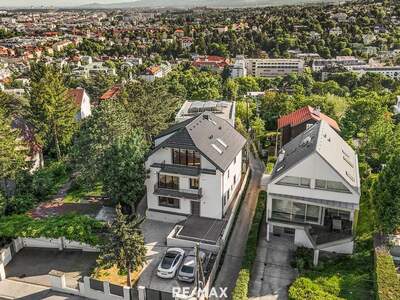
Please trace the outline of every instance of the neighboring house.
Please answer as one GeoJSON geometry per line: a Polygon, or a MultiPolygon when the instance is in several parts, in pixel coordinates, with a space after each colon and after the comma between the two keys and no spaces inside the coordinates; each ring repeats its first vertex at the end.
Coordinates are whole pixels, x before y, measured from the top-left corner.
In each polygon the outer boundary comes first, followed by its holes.
{"type": "Polygon", "coordinates": [[[359,208],[360,188],[360,181],[357,156],[355,152],[328,123],[322,120],[312,126],[283,147],[274,168],[267,189],[268,193],[266,214],[267,228],[267,241],[271,233],[278,234],[287,233],[293,235],[295,245],[314,249],[314,265],[318,262],[319,250],[340,253],[352,253],[354,244],[353,237],[355,215],[359,208]]]}
{"type": "Polygon", "coordinates": [[[219,71],[223,70],[225,66],[228,66],[229,60],[225,58],[220,56],[210,55],[207,55],[203,56],[197,56],[192,63],[193,66],[202,69],[209,69],[219,71]]]}
{"type": "Polygon", "coordinates": [[[149,155],[145,165],[149,172],[149,176],[146,180],[147,196],[147,218],[170,222],[176,222],[184,220],[190,216],[196,216],[220,220],[225,216],[237,189],[240,185],[240,181],[242,169],[242,152],[247,140],[225,120],[210,112],[204,112],[199,115],[174,125],[164,131],[154,139],[154,148],[149,155]]]}
{"type": "Polygon", "coordinates": [[[233,78],[243,77],[247,76],[246,62],[245,61],[244,57],[237,57],[234,64],[231,67],[231,71],[230,76],[233,78]]]}
{"type": "Polygon", "coordinates": [[[14,117],[12,121],[12,128],[16,129],[20,131],[20,138],[27,144],[28,150],[28,154],[26,159],[30,164],[30,171],[33,172],[43,167],[44,166],[44,162],[42,150],[42,146],[38,142],[35,135],[33,126],[24,119],[20,117],[14,117]]]}
{"type": "Polygon", "coordinates": [[[99,98],[101,100],[99,101],[106,100],[112,100],[117,98],[121,92],[122,88],[122,86],[120,85],[115,85],[109,89],[99,98]]]}
{"type": "Polygon", "coordinates": [[[321,112],[319,108],[314,108],[310,106],[306,106],[286,115],[280,117],[277,122],[277,130],[280,131],[280,143],[281,147],[285,145],[297,136],[313,125],[317,122],[323,120],[327,122],[335,131],[340,132],[340,128],[336,121],[321,112]]]}
{"type": "Polygon", "coordinates": [[[143,74],[140,75],[140,79],[141,78],[147,81],[153,81],[157,78],[161,78],[167,75],[172,69],[172,67],[170,63],[168,62],[166,62],[160,65],[157,65],[146,68],[146,69],[143,74]]]}
{"type": "Polygon", "coordinates": [[[69,97],[71,97],[74,101],[76,105],[79,109],[79,111],[76,116],[77,120],[81,120],[91,115],[91,103],[89,95],[86,93],[85,89],[79,87],[75,89],[70,89],[68,92],[69,97]]]}
{"type": "Polygon", "coordinates": [[[179,123],[207,111],[212,112],[219,117],[226,120],[235,128],[235,119],[236,107],[235,102],[221,101],[189,101],[187,100],[182,106],[176,115],[175,122],[179,123]]]}

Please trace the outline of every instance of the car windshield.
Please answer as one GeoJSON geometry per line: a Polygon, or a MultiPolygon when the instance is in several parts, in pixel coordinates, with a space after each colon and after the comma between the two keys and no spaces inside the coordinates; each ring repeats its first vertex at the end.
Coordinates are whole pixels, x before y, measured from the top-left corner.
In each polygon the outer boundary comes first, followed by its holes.
{"type": "Polygon", "coordinates": [[[189,265],[184,265],[183,267],[182,265],[181,272],[188,274],[193,274],[193,268],[194,270],[193,266],[189,265]]]}
{"type": "Polygon", "coordinates": [[[162,261],[161,266],[161,267],[165,269],[169,269],[172,265],[174,261],[175,257],[176,259],[177,253],[175,252],[167,252],[162,261]]]}

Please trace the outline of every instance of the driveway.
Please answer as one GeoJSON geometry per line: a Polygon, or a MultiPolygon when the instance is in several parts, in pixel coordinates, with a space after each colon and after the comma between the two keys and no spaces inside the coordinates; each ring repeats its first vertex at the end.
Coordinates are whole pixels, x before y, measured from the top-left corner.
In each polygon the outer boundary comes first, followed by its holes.
{"type": "Polygon", "coordinates": [[[265,168],[262,162],[251,154],[250,157],[250,165],[252,172],[248,188],[243,202],[241,207],[229,241],[226,250],[224,260],[214,285],[216,287],[224,288],[227,287],[228,294],[228,298],[232,298],[230,296],[235,286],[238,274],[240,270],[244,254],[248,235],[254,214],[260,188],[260,182],[265,168]]]}
{"type": "Polygon", "coordinates": [[[98,253],[75,251],[60,251],[56,249],[30,248],[23,248],[5,268],[7,278],[17,281],[39,285],[50,287],[51,285],[48,274],[52,269],[64,272],[66,276],[66,282],[67,286],[74,288],[77,286],[77,282],[81,277],[89,274],[97,259],[98,253]]]}
{"type": "Polygon", "coordinates": [[[249,299],[256,300],[284,300],[288,299],[288,287],[298,275],[296,270],[291,267],[290,263],[292,259],[295,248],[293,240],[294,236],[282,236],[278,237],[271,234],[269,243],[266,240],[266,224],[264,223],[261,229],[259,243],[258,241],[257,255],[251,275],[251,280],[249,288],[249,299]]]}

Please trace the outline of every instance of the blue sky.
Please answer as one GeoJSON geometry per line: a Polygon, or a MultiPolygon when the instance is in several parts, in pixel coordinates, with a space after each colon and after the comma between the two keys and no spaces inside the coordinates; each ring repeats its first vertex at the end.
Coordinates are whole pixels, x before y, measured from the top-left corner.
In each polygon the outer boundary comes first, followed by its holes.
{"type": "Polygon", "coordinates": [[[32,5],[36,6],[47,5],[45,6],[52,5],[77,5],[91,3],[110,3],[131,2],[129,1],[134,2],[134,0],[0,0],[0,6],[32,6],[32,5]]]}

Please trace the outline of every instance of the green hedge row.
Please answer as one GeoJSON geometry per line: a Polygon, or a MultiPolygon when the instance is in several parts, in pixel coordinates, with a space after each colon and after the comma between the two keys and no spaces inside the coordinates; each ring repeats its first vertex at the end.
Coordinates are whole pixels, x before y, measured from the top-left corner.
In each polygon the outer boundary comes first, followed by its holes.
{"type": "Polygon", "coordinates": [[[248,299],[247,295],[248,293],[248,288],[250,280],[250,276],[254,261],[255,261],[257,252],[257,246],[259,235],[260,224],[262,223],[267,199],[267,194],[265,191],[261,191],[258,198],[257,205],[251,228],[249,234],[246,246],[245,255],[239,275],[236,284],[235,288],[232,294],[232,300],[239,300],[248,299]]]}
{"type": "Polygon", "coordinates": [[[304,299],[311,300],[339,300],[343,299],[329,293],[325,291],[321,288],[320,284],[314,282],[310,279],[305,277],[300,277],[292,284],[289,290],[289,299],[292,300],[306,300],[304,299]]]}
{"type": "Polygon", "coordinates": [[[395,267],[392,257],[389,252],[386,248],[375,248],[375,284],[377,299],[382,300],[396,300],[400,299],[400,283],[395,267]]]}
{"type": "Polygon", "coordinates": [[[100,244],[100,233],[104,232],[105,227],[103,223],[87,216],[72,214],[67,214],[69,215],[58,216],[41,219],[34,219],[26,215],[14,215],[0,218],[0,236],[4,238],[28,237],[35,238],[42,237],[49,238],[57,238],[64,237],[69,240],[85,243],[94,246],[100,244]]]}

